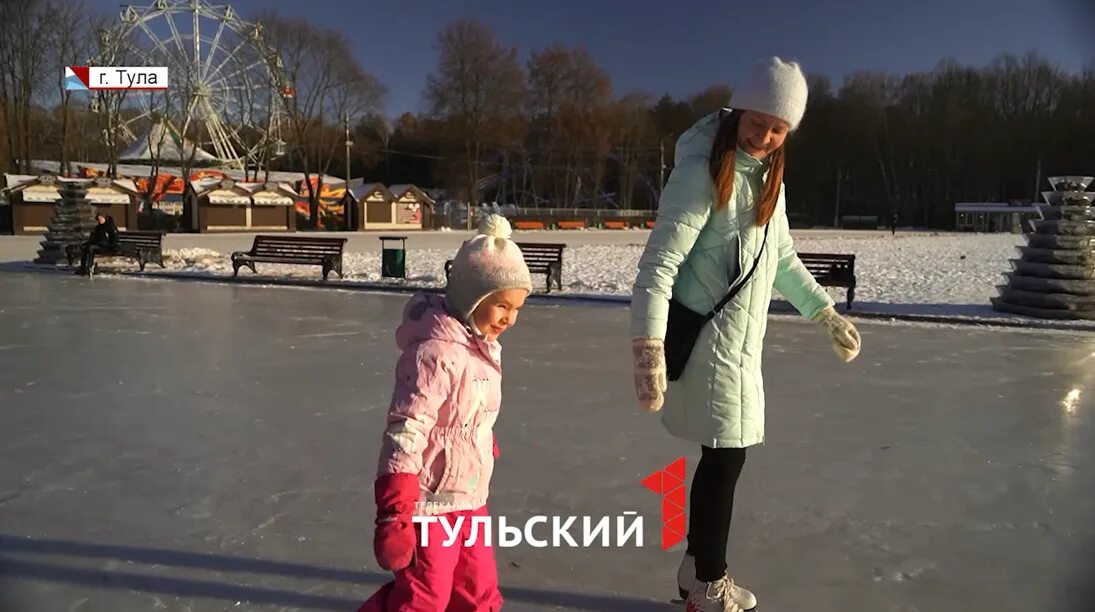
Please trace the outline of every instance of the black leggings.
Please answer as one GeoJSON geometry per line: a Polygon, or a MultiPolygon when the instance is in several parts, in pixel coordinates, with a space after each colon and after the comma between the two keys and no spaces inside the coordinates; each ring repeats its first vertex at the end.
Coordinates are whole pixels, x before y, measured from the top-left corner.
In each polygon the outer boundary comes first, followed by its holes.
{"type": "Polygon", "coordinates": [[[689,526],[687,553],[695,558],[697,579],[704,582],[712,582],[721,578],[727,570],[726,554],[733,507],[735,489],[745,461],[746,448],[709,448],[703,445],[701,458],[694,475],[690,496],[691,514],[689,526]]]}
{"type": "Polygon", "coordinates": [[[88,243],[84,245],[82,254],[80,271],[89,273],[94,263],[95,255],[109,250],[105,247],[88,243]]]}

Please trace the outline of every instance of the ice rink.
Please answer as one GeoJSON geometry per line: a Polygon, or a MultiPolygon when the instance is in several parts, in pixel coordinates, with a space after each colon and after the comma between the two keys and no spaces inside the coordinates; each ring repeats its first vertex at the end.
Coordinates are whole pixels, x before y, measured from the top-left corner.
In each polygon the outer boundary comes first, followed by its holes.
{"type": "MultiPolygon", "coordinates": [[[[245,610],[315,609],[352,611],[385,579],[372,555],[372,483],[396,354],[392,334],[407,296],[48,274],[0,273],[0,611],[245,610]]],[[[757,593],[764,612],[1089,610],[1095,596],[1095,503],[1095,336],[1060,332],[1026,332],[859,322],[865,349],[854,364],[841,364],[812,324],[777,315],[769,327],[765,369],[768,399],[767,444],[751,449],[737,497],[730,547],[732,575],[757,593]]],[[[659,500],[638,481],[683,454],[693,469],[699,449],[667,435],[656,418],[634,408],[626,308],[537,304],[528,306],[518,326],[505,336],[504,408],[496,430],[501,453],[492,487],[491,511],[517,524],[534,515],[613,517],[633,509],[645,518],[645,547],[496,549],[507,610],[672,610],[679,552],[659,549],[659,500]]]]}

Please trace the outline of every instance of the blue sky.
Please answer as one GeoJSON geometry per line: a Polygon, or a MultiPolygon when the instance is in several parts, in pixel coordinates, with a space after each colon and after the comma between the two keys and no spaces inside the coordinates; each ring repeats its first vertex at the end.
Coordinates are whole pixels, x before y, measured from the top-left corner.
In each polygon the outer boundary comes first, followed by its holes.
{"type": "MultiPolygon", "coordinates": [[[[808,72],[828,75],[837,86],[845,75],[864,69],[898,74],[931,69],[941,60],[950,56],[965,64],[984,65],[1001,53],[1023,54],[1035,50],[1065,69],[1075,72],[1095,59],[1095,0],[789,0],[765,2],[674,0],[555,0],[536,2],[488,0],[309,0],[246,0],[231,3],[244,17],[265,7],[347,33],[358,58],[389,90],[385,110],[391,117],[405,111],[419,111],[426,77],[436,66],[435,36],[446,23],[465,16],[479,19],[493,26],[502,42],[517,47],[524,59],[532,51],[554,43],[586,47],[612,78],[617,95],[634,91],[685,97],[715,83],[732,84],[756,58],[772,54],[798,59],[808,72]]],[[[120,10],[118,0],[85,0],[91,9],[114,15],[120,10]]]]}

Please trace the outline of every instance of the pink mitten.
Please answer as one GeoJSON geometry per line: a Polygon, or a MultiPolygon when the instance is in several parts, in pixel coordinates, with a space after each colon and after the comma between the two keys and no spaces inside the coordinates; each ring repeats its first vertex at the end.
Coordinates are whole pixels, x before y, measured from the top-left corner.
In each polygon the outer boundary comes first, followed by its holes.
{"type": "Polygon", "coordinates": [[[496,441],[496,437],[492,435],[493,457],[496,459],[500,457],[500,451],[496,441]]]}
{"type": "Polygon", "coordinates": [[[407,473],[397,473],[380,476],[374,484],[374,488],[377,506],[377,515],[374,539],[374,552],[379,565],[386,570],[398,571],[410,566],[413,559],[417,537],[412,520],[414,508],[419,496],[419,483],[416,475],[407,473]]]}

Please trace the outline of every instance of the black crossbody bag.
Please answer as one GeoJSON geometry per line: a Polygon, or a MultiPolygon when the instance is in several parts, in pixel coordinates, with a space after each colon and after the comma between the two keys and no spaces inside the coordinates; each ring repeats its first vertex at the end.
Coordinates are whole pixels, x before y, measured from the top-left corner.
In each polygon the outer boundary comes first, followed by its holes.
{"type": "Polygon", "coordinates": [[[747,274],[737,283],[730,287],[725,297],[716,304],[711,311],[705,314],[697,313],[674,299],[669,299],[669,306],[666,335],[664,343],[668,380],[675,381],[682,375],[700,333],[705,325],[715,317],[740,291],[751,279],[763,255],[767,242],[769,223],[765,227],[764,237],[761,248],[747,274]]]}

